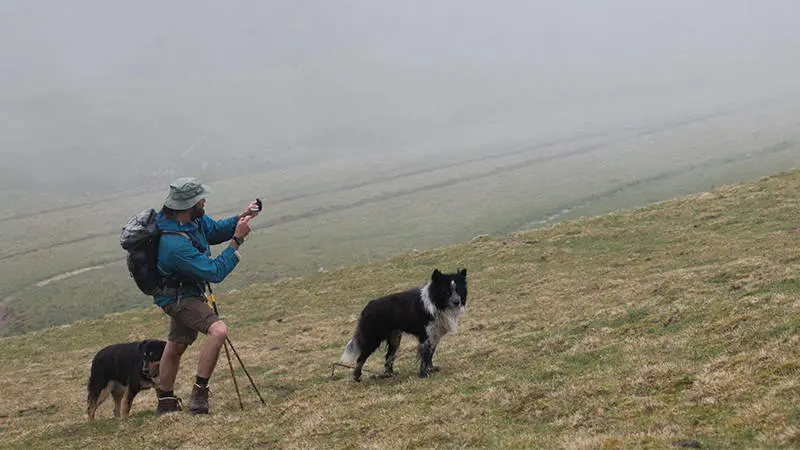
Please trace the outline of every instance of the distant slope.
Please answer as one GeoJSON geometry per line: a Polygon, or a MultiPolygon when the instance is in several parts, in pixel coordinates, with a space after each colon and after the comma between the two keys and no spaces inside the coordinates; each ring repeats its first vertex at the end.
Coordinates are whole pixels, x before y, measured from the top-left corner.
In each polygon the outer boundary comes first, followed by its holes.
{"type": "MultiPolygon", "coordinates": [[[[0,340],[3,394],[0,398],[0,446],[11,448],[49,447],[206,448],[434,447],[663,448],[681,443],[713,448],[797,447],[800,443],[800,252],[800,170],[633,210],[563,223],[548,228],[413,253],[385,261],[261,285],[218,297],[219,307],[232,329],[231,337],[268,403],[263,409],[240,375],[246,410],[240,413],[224,357],[213,378],[213,414],[205,418],[182,414],[155,418],[153,392],[146,392],[135,400],[132,417],[125,421],[102,420],[89,426],[84,419],[84,393],[89,361],[95,351],[108,343],[164,336],[169,323],[158,309],[137,310],[0,340]],[[456,335],[445,337],[435,356],[441,371],[428,380],[415,378],[414,342],[405,337],[394,379],[352,382],[346,369],[330,370],[351,334],[362,305],[372,297],[423,283],[434,268],[468,267],[470,286],[469,308],[456,335]]],[[[186,355],[176,392],[187,399],[197,355],[196,345],[186,355]]],[[[380,350],[366,365],[375,372],[382,364],[380,350]]],[[[99,413],[104,420],[112,415],[107,403],[99,413]]]]}
{"type": "MultiPolygon", "coordinates": [[[[583,216],[595,215],[707,190],[739,180],[750,180],[800,165],[800,132],[795,121],[800,113],[800,99],[790,90],[781,96],[693,106],[689,112],[663,111],[663,115],[620,124],[585,128],[551,129],[536,121],[525,134],[505,133],[474,139],[462,134],[458,143],[439,146],[415,145],[396,151],[382,147],[371,152],[305,160],[285,166],[260,148],[246,166],[249,174],[228,178],[216,170],[195,175],[211,179],[215,193],[207,208],[214,218],[237,212],[257,195],[266,201],[266,212],[253,223],[255,230],[247,246],[247,260],[220,288],[233,289],[332,268],[359,264],[418,249],[429,249],[460,242],[479,234],[500,235],[583,216]]],[[[151,185],[103,194],[56,192],[31,196],[19,190],[3,191],[0,226],[0,336],[17,334],[148,305],[151,301],[136,290],[126,271],[117,237],[121,226],[139,210],[160,205],[165,191],[151,185]],[[41,286],[41,282],[58,277],[58,281],[41,286]],[[68,272],[81,275],[61,279],[68,272]]]]}

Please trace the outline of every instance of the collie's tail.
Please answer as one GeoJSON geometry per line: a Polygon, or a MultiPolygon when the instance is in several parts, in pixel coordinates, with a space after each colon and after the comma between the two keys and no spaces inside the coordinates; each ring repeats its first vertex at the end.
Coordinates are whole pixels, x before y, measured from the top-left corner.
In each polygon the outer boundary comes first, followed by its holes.
{"type": "Polygon", "coordinates": [[[345,363],[349,363],[355,361],[360,355],[360,348],[355,336],[354,338],[350,340],[345,349],[341,357],[341,362],[345,363]]]}

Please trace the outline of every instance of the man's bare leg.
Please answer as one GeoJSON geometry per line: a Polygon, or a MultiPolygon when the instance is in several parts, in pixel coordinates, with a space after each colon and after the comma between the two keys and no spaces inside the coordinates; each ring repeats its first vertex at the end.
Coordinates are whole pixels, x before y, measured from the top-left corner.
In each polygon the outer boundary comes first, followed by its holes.
{"type": "Polygon", "coordinates": [[[184,344],[180,344],[173,341],[168,341],[165,347],[159,366],[159,389],[162,391],[172,391],[179,367],[181,358],[188,346],[184,344]]]}
{"type": "Polygon", "coordinates": [[[216,321],[209,328],[206,339],[202,346],[200,353],[197,371],[197,377],[210,378],[217,363],[220,351],[226,340],[228,335],[228,329],[225,323],[221,321],[216,321]]]}
{"type": "Polygon", "coordinates": [[[208,385],[208,381],[216,365],[220,351],[226,340],[228,331],[227,327],[222,321],[217,321],[210,326],[208,331],[206,340],[201,348],[196,381],[189,402],[189,410],[194,414],[207,414],[209,411],[209,401],[210,391],[208,385]]]}
{"type": "Polygon", "coordinates": [[[181,411],[180,402],[173,392],[174,384],[180,364],[181,357],[188,347],[186,344],[181,344],[168,340],[161,358],[159,365],[159,384],[156,391],[158,398],[158,407],[156,412],[158,415],[173,412],[181,411]]]}

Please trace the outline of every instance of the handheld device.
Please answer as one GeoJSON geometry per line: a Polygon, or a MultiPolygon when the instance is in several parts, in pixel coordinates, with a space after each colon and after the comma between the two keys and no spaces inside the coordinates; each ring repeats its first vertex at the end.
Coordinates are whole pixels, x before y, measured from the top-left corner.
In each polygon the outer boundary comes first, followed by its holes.
{"type": "Polygon", "coordinates": [[[251,207],[250,210],[252,212],[259,212],[262,210],[263,206],[262,201],[258,198],[256,198],[257,207],[251,207]]]}

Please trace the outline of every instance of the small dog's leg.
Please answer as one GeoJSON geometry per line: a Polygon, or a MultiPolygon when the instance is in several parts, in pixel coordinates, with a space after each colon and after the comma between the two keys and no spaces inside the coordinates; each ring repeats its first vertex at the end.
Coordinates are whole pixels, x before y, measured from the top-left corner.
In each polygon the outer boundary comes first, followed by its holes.
{"type": "Polygon", "coordinates": [[[115,403],[114,412],[114,418],[121,418],[122,401],[125,394],[125,387],[118,383],[113,383],[113,385],[110,390],[110,391],[115,403]]]}
{"type": "Polygon", "coordinates": [[[97,409],[97,405],[96,402],[92,401],[92,399],[88,399],[90,400],[87,400],[87,413],[88,421],[91,422],[95,420],[95,414],[97,409]]]}
{"type": "Polygon", "coordinates": [[[105,400],[109,393],[110,384],[103,388],[98,394],[94,395],[90,390],[87,400],[87,414],[89,422],[95,420],[96,411],[101,403],[105,400]]]}
{"type": "Polygon", "coordinates": [[[133,400],[139,391],[140,389],[138,385],[134,384],[128,387],[125,391],[125,395],[123,403],[122,414],[122,418],[125,418],[129,415],[133,400]]]}
{"type": "Polygon", "coordinates": [[[125,386],[120,397],[119,408],[119,413],[116,418],[120,418],[124,419],[128,412],[131,408],[128,402],[128,393],[130,390],[130,386],[125,386]]]}
{"type": "Polygon", "coordinates": [[[393,366],[400,343],[402,335],[402,331],[398,330],[393,332],[392,332],[387,340],[387,352],[384,367],[384,373],[380,376],[385,377],[390,377],[394,374],[393,370],[393,366]]]}
{"type": "Polygon", "coordinates": [[[103,388],[99,395],[94,403],[89,405],[89,409],[88,413],[91,420],[89,421],[94,420],[97,408],[103,403],[109,394],[112,386],[110,382],[105,388],[103,388]]]}

